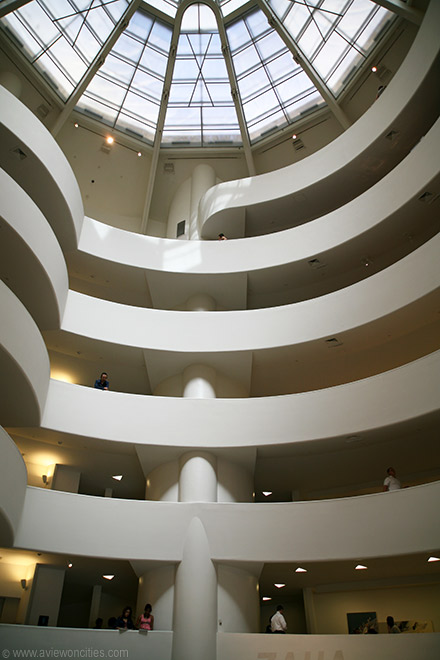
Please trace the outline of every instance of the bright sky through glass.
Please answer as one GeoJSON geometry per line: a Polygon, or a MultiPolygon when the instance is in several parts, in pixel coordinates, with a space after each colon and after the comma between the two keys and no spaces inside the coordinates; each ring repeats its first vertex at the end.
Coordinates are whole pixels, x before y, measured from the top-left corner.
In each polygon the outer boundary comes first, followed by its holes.
{"type": "MultiPolygon", "coordinates": [[[[192,146],[223,145],[237,146],[243,142],[231,89],[237,89],[250,141],[255,142],[324,105],[322,96],[298,62],[305,59],[322,89],[326,88],[336,99],[346,87],[389,26],[394,15],[370,0],[267,0],[266,7],[278,19],[280,34],[257,4],[243,0],[216,0],[221,12],[226,19],[226,32],[234,75],[229,78],[214,12],[204,3],[190,5],[183,15],[172,80],[168,95],[163,93],[171,43],[172,23],[179,6],[178,0],[147,0],[133,16],[77,104],[77,109],[113,127],[150,143],[154,140],[161,104],[167,102],[163,140],[164,147],[179,144],[192,146]],[[169,17],[166,24],[156,15],[158,11],[169,17]]],[[[107,41],[132,0],[34,0],[0,19],[0,26],[46,79],[63,101],[67,101],[107,41]]]]}
{"type": "Polygon", "coordinates": [[[241,136],[237,117],[231,93],[231,87],[223,54],[215,17],[211,9],[203,4],[190,5],[183,16],[167,110],[163,135],[163,144],[183,143],[194,146],[200,146],[210,144],[241,144],[241,136]]]}
{"type": "Polygon", "coordinates": [[[67,99],[75,88],[98,52],[129,4],[127,0],[118,0],[111,2],[102,2],[87,0],[35,0],[2,19],[2,24],[7,26],[23,45],[23,50],[32,63],[49,81],[63,100],[67,99]]]}
{"type": "Polygon", "coordinates": [[[171,28],[165,25],[141,11],[137,11],[132,18],[128,27],[120,37],[79,101],[77,107],[89,115],[93,113],[101,117],[106,123],[131,135],[153,142],[158,118],[171,39],[171,28]]]}
{"type": "Polygon", "coordinates": [[[275,30],[270,27],[266,17],[261,10],[253,10],[226,28],[241,99],[251,142],[278,128],[287,125],[300,115],[324,104],[324,100],[299,65],[294,60],[291,53],[275,30]]]}
{"type": "Polygon", "coordinates": [[[340,93],[357,68],[362,64],[374,45],[376,40],[393,16],[390,12],[368,0],[323,0],[322,2],[306,0],[294,2],[287,0],[268,0],[271,7],[295,42],[299,50],[309,61],[322,80],[335,96],[340,93]]]}

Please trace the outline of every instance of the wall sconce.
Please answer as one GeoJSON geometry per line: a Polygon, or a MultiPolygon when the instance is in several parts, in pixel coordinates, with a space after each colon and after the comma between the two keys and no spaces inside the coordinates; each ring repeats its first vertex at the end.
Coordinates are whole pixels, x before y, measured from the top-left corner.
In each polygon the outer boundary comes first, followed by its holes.
{"type": "Polygon", "coordinates": [[[21,579],[20,582],[21,586],[23,590],[26,590],[27,586],[27,584],[26,579],[21,579]]]}
{"type": "Polygon", "coordinates": [[[45,474],[42,475],[42,480],[45,486],[46,484],[47,486],[48,480],[48,476],[45,474]]]}

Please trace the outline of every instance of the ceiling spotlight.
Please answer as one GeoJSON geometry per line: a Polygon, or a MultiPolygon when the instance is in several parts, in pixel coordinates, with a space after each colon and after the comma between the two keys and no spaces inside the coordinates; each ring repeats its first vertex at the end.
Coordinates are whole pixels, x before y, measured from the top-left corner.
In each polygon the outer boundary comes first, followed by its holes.
{"type": "Polygon", "coordinates": [[[263,596],[262,599],[264,601],[269,601],[273,599],[271,597],[263,596]]]}
{"type": "Polygon", "coordinates": [[[113,144],[114,142],[114,138],[112,136],[108,136],[106,139],[106,142],[109,144],[113,144]]]}
{"type": "Polygon", "coordinates": [[[427,561],[430,562],[435,562],[440,561],[440,558],[438,557],[430,556],[432,557],[429,557],[427,561]]]}
{"type": "Polygon", "coordinates": [[[270,496],[271,494],[272,496],[272,491],[262,491],[262,494],[266,497],[270,496]]]}
{"type": "Polygon", "coordinates": [[[307,572],[307,569],[301,568],[303,567],[298,567],[295,571],[295,573],[303,573],[307,572]]]}
{"type": "Polygon", "coordinates": [[[79,126],[79,125],[76,121],[74,124],[75,129],[76,128],[80,127],[79,126]]]}
{"type": "Polygon", "coordinates": [[[68,565],[68,568],[72,568],[73,566],[72,562],[71,564],[70,562],[68,565]]]}
{"type": "Polygon", "coordinates": [[[297,135],[295,134],[293,134],[292,137],[293,140],[296,140],[297,139],[297,135]]]}
{"type": "Polygon", "coordinates": [[[375,66],[374,65],[371,69],[372,72],[375,73],[377,72],[377,67],[375,66]]]}
{"type": "Polygon", "coordinates": [[[107,580],[111,580],[116,576],[109,574],[105,575],[102,576],[102,577],[107,580]]]}
{"type": "Polygon", "coordinates": [[[121,481],[123,477],[123,475],[112,475],[112,477],[114,480],[121,481]]]}
{"type": "Polygon", "coordinates": [[[279,589],[280,589],[286,586],[286,584],[284,583],[274,583],[274,586],[279,589]]]}
{"type": "Polygon", "coordinates": [[[142,152],[139,151],[137,154],[138,157],[141,157],[142,156],[142,152]]]}
{"type": "Polygon", "coordinates": [[[360,564],[358,564],[355,568],[355,570],[364,570],[368,568],[367,566],[360,564]]]}

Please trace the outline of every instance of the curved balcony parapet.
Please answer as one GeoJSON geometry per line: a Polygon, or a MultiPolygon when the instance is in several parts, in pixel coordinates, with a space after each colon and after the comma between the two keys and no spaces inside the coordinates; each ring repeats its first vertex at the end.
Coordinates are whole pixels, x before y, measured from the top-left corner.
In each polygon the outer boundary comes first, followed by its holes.
{"type": "Polygon", "coordinates": [[[440,529],[438,525],[438,502],[440,494],[440,481],[398,491],[344,499],[274,504],[194,503],[157,502],[94,497],[28,487],[22,516],[15,543],[19,548],[96,557],[143,559],[177,562],[181,560],[187,529],[193,517],[197,516],[205,527],[212,560],[257,562],[266,561],[269,556],[272,562],[326,561],[428,552],[440,546],[440,529]]]}
{"type": "Polygon", "coordinates": [[[439,224],[432,205],[420,203],[419,198],[427,191],[434,195],[439,188],[440,168],[438,154],[440,147],[440,119],[405,159],[381,180],[358,197],[333,212],[295,228],[264,236],[226,242],[210,241],[190,241],[178,242],[137,234],[109,226],[86,217],[82,228],[79,249],[87,255],[126,266],[175,275],[214,275],[255,272],[264,276],[267,271],[289,265],[290,282],[300,281],[302,286],[313,280],[314,272],[308,265],[309,260],[318,258],[332,267],[327,277],[342,274],[350,278],[354,263],[361,267],[361,257],[365,255],[365,243],[381,246],[380,255],[392,252],[410,237],[415,238],[426,223],[439,224]]]}
{"type": "Polygon", "coordinates": [[[2,427],[0,427],[0,448],[2,459],[0,466],[0,544],[4,547],[12,546],[17,528],[21,518],[26,493],[27,481],[27,473],[25,464],[18,448],[10,437],[2,427]]]}
{"type": "Polygon", "coordinates": [[[386,91],[359,120],[331,143],[307,158],[279,170],[237,181],[225,182],[211,188],[202,198],[199,208],[199,219],[203,238],[215,238],[220,231],[231,237],[241,236],[235,228],[236,220],[246,213],[246,235],[259,235],[300,224],[340,206],[361,193],[390,171],[429,129],[439,114],[439,90],[438,81],[440,73],[438,26],[440,22],[440,3],[431,2],[416,38],[405,60],[389,85],[386,91]],[[269,224],[269,220],[275,220],[275,225],[269,224]]]}
{"type": "Polygon", "coordinates": [[[2,311],[2,320],[0,332],[0,380],[2,392],[0,399],[0,420],[3,426],[34,426],[39,425],[47,394],[50,375],[49,359],[45,345],[37,325],[24,306],[11,290],[2,282],[0,282],[0,307],[2,311]]]}
{"type": "Polygon", "coordinates": [[[0,269],[3,279],[25,306],[41,329],[59,328],[68,292],[68,280],[67,269],[63,254],[54,233],[39,209],[27,194],[5,171],[0,169],[0,188],[2,192],[0,199],[0,225],[1,229],[0,256],[0,269]]]}
{"type": "Polygon", "coordinates": [[[0,165],[29,195],[40,209],[52,227],[63,249],[68,250],[76,248],[84,215],[84,211],[79,187],[68,161],[52,136],[34,114],[15,97],[0,85],[0,139],[2,146],[0,157],[0,165]]]}
{"type": "Polygon", "coordinates": [[[243,351],[255,351],[279,347],[304,345],[315,341],[322,342],[336,336],[343,341],[344,333],[350,333],[351,342],[362,342],[363,348],[377,343],[375,323],[382,333],[381,325],[386,317],[387,335],[402,336],[402,318],[405,322],[405,333],[435,320],[434,305],[438,303],[440,275],[440,233],[389,268],[347,288],[310,300],[268,309],[208,312],[190,312],[161,310],[124,305],[92,297],[73,291],[69,292],[61,328],[65,332],[120,345],[163,351],[198,354],[243,351]]]}
{"type": "Polygon", "coordinates": [[[199,399],[136,395],[95,389],[51,380],[41,426],[47,430],[117,442],[174,447],[206,448],[208,437],[210,447],[269,447],[358,435],[397,425],[403,425],[411,420],[438,413],[440,406],[440,350],[406,365],[369,378],[326,389],[282,396],[240,399],[199,399]]]}

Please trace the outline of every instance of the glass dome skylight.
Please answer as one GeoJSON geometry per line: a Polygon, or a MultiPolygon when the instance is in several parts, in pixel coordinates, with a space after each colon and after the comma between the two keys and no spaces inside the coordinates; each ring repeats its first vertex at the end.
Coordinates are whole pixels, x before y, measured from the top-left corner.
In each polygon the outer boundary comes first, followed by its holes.
{"type": "Polygon", "coordinates": [[[325,105],[337,110],[337,99],[369,56],[394,15],[371,0],[212,0],[194,2],[171,0],[32,0],[0,19],[2,29],[51,86],[67,109],[80,111],[115,129],[152,144],[159,130],[162,146],[235,146],[251,144],[325,105]]]}

